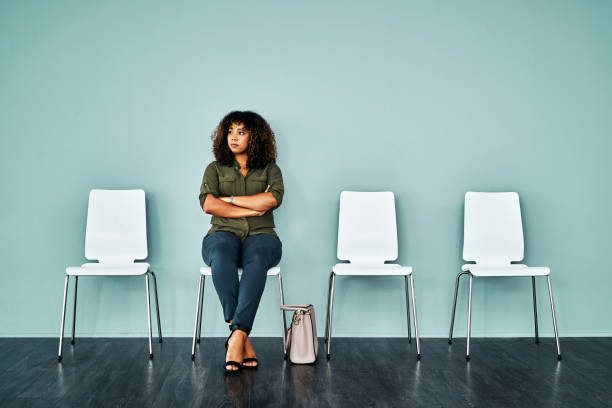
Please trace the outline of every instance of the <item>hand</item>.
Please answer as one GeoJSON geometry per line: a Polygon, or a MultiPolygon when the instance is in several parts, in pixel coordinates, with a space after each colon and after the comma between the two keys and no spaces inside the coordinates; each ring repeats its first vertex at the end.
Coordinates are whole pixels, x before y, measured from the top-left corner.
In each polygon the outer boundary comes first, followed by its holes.
{"type": "Polygon", "coordinates": [[[267,212],[265,211],[259,211],[253,210],[252,214],[249,216],[261,216],[265,214],[267,212]]]}

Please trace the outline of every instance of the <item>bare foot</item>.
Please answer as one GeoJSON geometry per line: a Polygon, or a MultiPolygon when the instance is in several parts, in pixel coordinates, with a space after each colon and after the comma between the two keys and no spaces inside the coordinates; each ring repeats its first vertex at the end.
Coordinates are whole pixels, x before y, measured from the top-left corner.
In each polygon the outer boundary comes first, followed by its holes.
{"type": "MultiPolygon", "coordinates": [[[[253,347],[248,336],[246,339],[244,345],[243,359],[250,358],[256,358],[256,355],[253,347]]],[[[254,361],[249,361],[244,363],[245,366],[254,367],[258,366],[258,362],[254,361]]]]}
{"type": "MultiPolygon", "coordinates": [[[[226,361],[235,361],[242,364],[244,349],[245,339],[247,339],[247,333],[241,330],[235,330],[232,334],[228,342],[226,357],[226,361]]],[[[235,366],[231,365],[227,365],[226,368],[232,371],[240,369],[235,366]]]]}

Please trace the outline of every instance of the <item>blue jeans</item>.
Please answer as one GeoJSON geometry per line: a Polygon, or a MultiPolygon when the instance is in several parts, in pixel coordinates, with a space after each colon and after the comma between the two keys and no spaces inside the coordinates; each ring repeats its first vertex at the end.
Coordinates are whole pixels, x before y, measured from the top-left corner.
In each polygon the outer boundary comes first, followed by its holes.
{"type": "Polygon", "coordinates": [[[247,236],[242,243],[232,232],[218,231],[204,237],[202,247],[202,256],[205,263],[211,267],[213,282],[222,306],[225,321],[229,323],[231,319],[230,331],[238,329],[250,333],[257,310],[266,282],[268,269],[277,265],[280,261],[282,253],[282,243],[278,237],[268,234],[259,234],[247,236]],[[237,268],[241,266],[243,270],[242,277],[239,281],[237,268]]]}

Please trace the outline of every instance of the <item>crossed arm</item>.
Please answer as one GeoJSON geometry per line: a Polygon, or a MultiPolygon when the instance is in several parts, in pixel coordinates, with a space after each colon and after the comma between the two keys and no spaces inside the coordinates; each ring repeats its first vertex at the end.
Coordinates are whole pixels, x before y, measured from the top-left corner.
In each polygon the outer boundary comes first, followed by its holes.
{"type": "Polygon", "coordinates": [[[252,216],[260,216],[278,205],[277,201],[273,194],[267,191],[247,196],[234,196],[230,204],[230,197],[220,197],[218,198],[211,194],[207,194],[204,202],[203,209],[206,213],[221,217],[232,218],[240,218],[252,216]]]}

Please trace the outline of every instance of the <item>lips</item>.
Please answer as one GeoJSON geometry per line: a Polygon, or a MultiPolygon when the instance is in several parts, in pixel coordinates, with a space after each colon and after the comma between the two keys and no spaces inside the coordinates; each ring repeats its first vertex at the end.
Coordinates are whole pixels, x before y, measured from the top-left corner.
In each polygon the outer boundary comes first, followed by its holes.
{"type": "Polygon", "coordinates": [[[229,146],[233,147],[237,147],[240,145],[236,144],[232,144],[229,146]]]}

